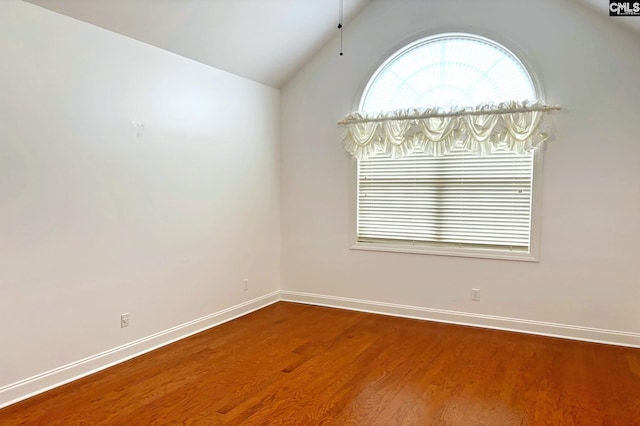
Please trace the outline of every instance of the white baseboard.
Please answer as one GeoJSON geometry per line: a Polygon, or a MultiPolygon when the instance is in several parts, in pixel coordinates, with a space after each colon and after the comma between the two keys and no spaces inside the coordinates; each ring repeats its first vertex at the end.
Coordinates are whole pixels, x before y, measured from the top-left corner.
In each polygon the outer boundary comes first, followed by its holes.
{"type": "Polygon", "coordinates": [[[176,341],[234,319],[274,303],[280,300],[279,291],[272,293],[214,313],[109,350],[37,375],[0,388],[0,408],[7,406],[35,395],[70,382],[125,361],[176,341]]]}
{"type": "Polygon", "coordinates": [[[427,308],[331,296],[288,291],[277,291],[266,295],[160,332],[98,354],[37,375],[0,388],[0,408],[4,407],[112,366],[197,333],[247,314],[282,300],[286,301],[401,317],[511,331],[583,341],[640,348],[640,333],[625,332],[503,317],[427,308]]]}
{"type": "Polygon", "coordinates": [[[640,348],[640,333],[636,333],[585,327],[512,318],[426,308],[331,296],[288,291],[280,291],[281,301],[286,301],[345,309],[387,315],[455,324],[526,333],[575,340],[630,347],[640,348]]]}

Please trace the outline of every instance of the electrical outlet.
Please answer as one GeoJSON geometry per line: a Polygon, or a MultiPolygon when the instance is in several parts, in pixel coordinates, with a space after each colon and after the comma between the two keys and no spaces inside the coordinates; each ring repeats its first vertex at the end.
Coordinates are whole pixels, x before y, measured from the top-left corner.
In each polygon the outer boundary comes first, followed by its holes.
{"type": "Polygon", "coordinates": [[[472,289],[471,292],[471,300],[476,301],[480,301],[480,289],[472,289]]]}
{"type": "Polygon", "coordinates": [[[246,291],[249,289],[249,279],[247,278],[246,277],[243,281],[243,290],[246,291]]]}
{"type": "Polygon", "coordinates": [[[124,313],[122,314],[121,315],[121,328],[128,327],[129,325],[129,315],[128,313],[124,313]]]}

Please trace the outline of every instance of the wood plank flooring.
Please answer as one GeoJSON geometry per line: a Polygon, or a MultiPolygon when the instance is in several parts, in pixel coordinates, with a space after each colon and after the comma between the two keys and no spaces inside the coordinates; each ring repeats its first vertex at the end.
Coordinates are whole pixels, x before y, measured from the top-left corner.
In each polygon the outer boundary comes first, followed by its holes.
{"type": "Polygon", "coordinates": [[[256,312],[1,410],[0,425],[433,425],[640,425],[640,350],[376,315],[335,309],[280,302],[256,312]]]}

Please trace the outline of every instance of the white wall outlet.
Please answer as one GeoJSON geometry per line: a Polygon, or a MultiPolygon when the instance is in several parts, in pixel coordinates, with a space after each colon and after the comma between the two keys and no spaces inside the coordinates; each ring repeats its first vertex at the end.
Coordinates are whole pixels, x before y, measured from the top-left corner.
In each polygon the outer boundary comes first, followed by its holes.
{"type": "Polygon", "coordinates": [[[246,291],[249,289],[249,279],[247,278],[246,277],[243,281],[243,290],[246,291]]]}
{"type": "Polygon", "coordinates": [[[128,313],[124,313],[122,314],[121,315],[121,328],[128,327],[129,325],[129,315],[128,313]]]}
{"type": "Polygon", "coordinates": [[[480,289],[471,289],[471,300],[476,301],[480,301],[480,289]]]}

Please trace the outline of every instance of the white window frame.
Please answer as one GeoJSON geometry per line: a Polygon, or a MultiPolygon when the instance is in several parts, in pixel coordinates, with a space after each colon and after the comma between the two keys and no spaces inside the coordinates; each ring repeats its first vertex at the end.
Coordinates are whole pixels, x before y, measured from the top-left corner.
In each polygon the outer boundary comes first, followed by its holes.
{"type": "MultiPolygon", "coordinates": [[[[352,165],[349,178],[350,184],[349,196],[350,200],[350,249],[355,250],[418,254],[504,260],[534,262],[539,262],[541,216],[543,155],[544,145],[533,151],[533,163],[531,205],[530,239],[528,251],[510,251],[506,249],[470,247],[450,245],[430,244],[426,242],[411,243],[391,242],[364,242],[358,241],[358,174],[359,166],[357,162],[352,165]]],[[[417,41],[409,44],[405,43],[385,58],[383,62],[372,75],[358,98],[358,105],[369,87],[374,76],[401,51],[423,40],[424,36],[417,41]]],[[[532,81],[538,97],[542,99],[542,91],[536,76],[522,59],[522,55],[516,54],[510,49],[506,49],[522,62],[532,81]]],[[[468,35],[484,39],[485,37],[473,34],[468,35]]],[[[503,45],[490,39],[485,39],[501,46],[503,45]]],[[[433,37],[441,37],[449,34],[438,34],[433,37]]]]}

